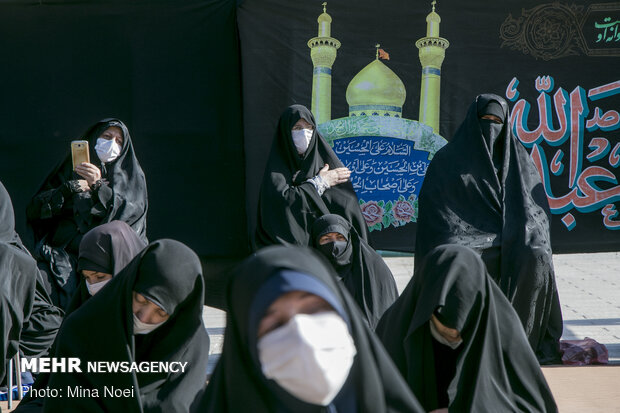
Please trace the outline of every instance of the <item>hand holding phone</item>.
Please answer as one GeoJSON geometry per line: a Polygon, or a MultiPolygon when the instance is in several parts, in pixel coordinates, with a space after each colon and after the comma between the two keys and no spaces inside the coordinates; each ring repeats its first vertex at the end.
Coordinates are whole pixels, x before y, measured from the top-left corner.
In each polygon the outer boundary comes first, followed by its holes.
{"type": "Polygon", "coordinates": [[[72,159],[73,164],[73,168],[75,171],[77,166],[83,163],[90,163],[89,150],[89,145],[88,141],[84,140],[77,140],[71,142],[72,159]]]}

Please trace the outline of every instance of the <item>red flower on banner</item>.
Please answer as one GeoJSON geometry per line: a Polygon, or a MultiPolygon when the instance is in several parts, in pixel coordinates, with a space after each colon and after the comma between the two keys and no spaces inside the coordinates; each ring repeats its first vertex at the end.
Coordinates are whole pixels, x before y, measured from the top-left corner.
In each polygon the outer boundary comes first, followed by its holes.
{"type": "Polygon", "coordinates": [[[414,209],[410,202],[404,201],[396,201],[393,207],[393,216],[398,220],[406,223],[411,221],[411,219],[414,215],[414,209]]]}
{"type": "Polygon", "coordinates": [[[361,206],[361,210],[365,220],[368,226],[372,226],[382,222],[383,217],[384,213],[384,209],[375,201],[369,201],[362,205],[361,206]]]}

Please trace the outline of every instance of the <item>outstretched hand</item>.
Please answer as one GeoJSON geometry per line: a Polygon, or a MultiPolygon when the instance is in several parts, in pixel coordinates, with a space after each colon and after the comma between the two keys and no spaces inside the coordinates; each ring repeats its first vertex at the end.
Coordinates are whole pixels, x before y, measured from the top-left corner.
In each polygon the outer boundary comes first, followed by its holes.
{"type": "Polygon", "coordinates": [[[337,168],[332,170],[329,169],[329,165],[325,163],[325,166],[319,171],[319,175],[331,186],[337,185],[348,181],[352,172],[348,168],[344,167],[337,168]]]}

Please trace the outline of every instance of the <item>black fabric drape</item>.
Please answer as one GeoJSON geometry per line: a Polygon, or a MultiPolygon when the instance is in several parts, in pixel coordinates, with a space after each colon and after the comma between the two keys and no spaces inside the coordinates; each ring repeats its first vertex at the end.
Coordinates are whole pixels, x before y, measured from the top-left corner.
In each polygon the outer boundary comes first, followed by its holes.
{"type": "Polygon", "coordinates": [[[2,330],[2,334],[0,343],[2,354],[0,370],[0,382],[4,376],[5,361],[14,355],[18,350],[27,357],[41,357],[47,355],[62,321],[62,311],[53,305],[49,296],[45,290],[41,276],[36,266],[36,262],[25,247],[15,229],[14,212],[10,196],[1,182],[0,184],[0,283],[2,330]]]}
{"type": "MultiPolygon", "coordinates": [[[[370,330],[354,301],[342,286],[338,284],[328,263],[309,248],[274,246],[259,251],[242,263],[234,272],[228,294],[230,308],[227,318],[226,337],[222,354],[201,401],[192,411],[225,413],[251,411],[255,413],[289,411],[276,400],[258,365],[252,358],[250,343],[256,341],[249,338],[250,307],[260,287],[278,270],[288,269],[310,275],[322,283],[338,300],[349,320],[351,332],[357,351],[351,373],[359,412],[417,412],[422,410],[375,336],[370,330]]],[[[312,405],[304,404],[305,408],[311,410],[312,405]]]]}
{"type": "Polygon", "coordinates": [[[280,117],[261,186],[258,210],[258,220],[255,237],[255,248],[279,243],[283,244],[310,245],[310,228],[315,219],[325,214],[334,213],[342,216],[350,222],[364,240],[368,239],[368,230],[360,209],[358,199],[350,181],[328,188],[321,197],[312,184],[305,181],[317,175],[326,163],[331,170],[343,166],[329,145],[316,129],[316,123],[312,114],[305,106],[293,105],[286,109],[280,117]],[[302,156],[298,155],[291,136],[291,129],[299,119],[303,119],[314,127],[314,132],[308,148],[302,156]]]}
{"type": "Polygon", "coordinates": [[[513,135],[508,124],[509,116],[507,103],[499,95],[479,95],[452,140],[435,155],[428,169],[419,200],[419,212],[415,256],[418,264],[433,247],[444,244],[459,244],[467,246],[480,253],[489,273],[512,304],[520,318],[531,345],[541,363],[559,362],[559,342],[562,332],[562,319],[553,266],[550,239],[550,211],[539,173],[525,149],[513,135]],[[498,129],[479,117],[479,111],[484,110],[490,102],[501,106],[501,119],[504,123],[498,129]]]}
{"type": "Polygon", "coordinates": [[[148,207],[146,182],[144,174],[136,157],[129,132],[124,124],[118,119],[104,119],[89,128],[83,136],[89,141],[91,163],[100,168],[104,183],[98,190],[76,193],[68,189],[68,182],[77,179],[83,179],[74,172],[70,153],[46,178],[27,208],[28,225],[34,236],[33,250],[40,267],[49,277],[50,293],[56,304],[65,308],[77,287],[78,281],[75,271],[79,243],[83,235],[96,225],[116,220],[124,221],[131,226],[146,243],[146,214],[148,207]],[[104,130],[112,126],[120,127],[124,138],[121,154],[114,160],[105,164],[101,163],[94,149],[97,139],[104,130]]]}
{"type": "Polygon", "coordinates": [[[314,222],[311,233],[312,245],[325,254],[325,246],[330,247],[332,243],[319,246],[319,238],[326,233],[333,232],[341,233],[347,240],[347,248],[336,257],[332,254],[326,256],[333,266],[347,289],[359,306],[373,330],[385,311],[391,306],[398,296],[398,292],[394,278],[389,268],[378,253],[362,238],[346,219],[334,214],[329,214],[321,217],[314,222]],[[345,258],[343,262],[339,262],[341,257],[345,258]]]}
{"type": "Polygon", "coordinates": [[[513,308],[489,276],[480,257],[472,249],[458,245],[444,245],[431,250],[420,264],[415,275],[394,305],[385,313],[377,328],[377,333],[411,388],[427,411],[447,406],[438,405],[439,394],[436,385],[437,378],[443,373],[435,370],[433,342],[429,326],[429,321],[433,312],[443,324],[459,331],[463,341],[458,350],[454,376],[446,390],[450,400],[449,412],[557,412],[554,400],[513,308]]]}
{"type": "Polygon", "coordinates": [[[86,373],[52,373],[49,382],[49,388],[65,389],[69,386],[81,386],[88,389],[98,389],[101,395],[105,385],[123,389],[134,388],[134,397],[122,398],[46,398],[43,412],[186,412],[206,380],[209,345],[209,339],[202,321],[203,299],[204,289],[199,259],[193,251],[180,242],[171,240],[160,240],[151,244],[138,255],[103,289],[82,306],[67,317],[58,335],[55,357],[79,357],[83,366],[90,361],[136,361],[187,362],[185,373],[86,373]],[[139,337],[133,335],[132,291],[137,291],[159,303],[170,315],[169,319],[153,332],[139,337]]]}

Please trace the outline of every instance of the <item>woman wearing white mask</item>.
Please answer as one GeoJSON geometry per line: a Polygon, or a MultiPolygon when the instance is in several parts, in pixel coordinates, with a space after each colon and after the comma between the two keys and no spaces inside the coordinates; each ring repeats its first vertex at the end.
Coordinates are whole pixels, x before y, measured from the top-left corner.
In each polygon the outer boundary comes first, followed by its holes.
{"type": "Polygon", "coordinates": [[[79,279],[75,271],[79,246],[83,235],[95,226],[115,220],[126,222],[146,244],[146,229],[147,195],[145,176],[136,157],[127,127],[118,119],[105,119],[92,126],[83,137],[89,141],[91,163],[81,163],[74,170],[70,153],[47,177],[27,207],[28,226],[32,233],[34,242],[31,248],[47,283],[48,292],[56,305],[66,309],[70,299],[77,287],[79,279]]]}
{"type": "Polygon", "coordinates": [[[204,394],[192,411],[197,412],[251,412],[255,413],[276,412],[315,413],[374,412],[421,412],[422,410],[377,339],[371,331],[352,298],[336,280],[333,271],[327,262],[310,249],[297,247],[272,246],[261,250],[249,258],[235,270],[228,293],[229,307],[223,352],[204,394]]]}
{"type": "Polygon", "coordinates": [[[441,245],[430,251],[416,269],[414,276],[397,301],[385,312],[376,329],[377,334],[416,396],[426,410],[433,412],[557,412],[557,407],[516,313],[509,302],[489,275],[480,256],[471,249],[460,245],[441,245]]]}
{"type": "Polygon", "coordinates": [[[349,178],[351,173],[349,169],[343,166],[329,145],[317,130],[313,115],[305,106],[293,105],[286,109],[280,117],[264,175],[259,198],[258,215],[254,244],[255,248],[276,244],[310,245],[310,229],[314,221],[320,216],[331,213],[339,214],[350,222],[363,239],[368,239],[368,230],[359,206],[359,202],[349,178]]]}
{"type": "Polygon", "coordinates": [[[68,388],[90,389],[91,397],[46,397],[43,411],[52,413],[63,412],[187,412],[206,380],[209,348],[209,338],[202,322],[204,291],[200,260],[192,250],[180,242],[163,239],[150,244],[99,292],[66,318],[57,338],[55,357],[78,357],[81,362],[81,372],[51,373],[48,389],[58,389],[65,396],[68,388]],[[87,371],[87,362],[125,362],[127,366],[142,366],[140,372],[134,369],[108,374],[87,371]],[[104,397],[105,388],[126,389],[130,391],[116,397],[104,397]],[[170,366],[170,370],[160,367],[145,372],[144,364],[170,366]],[[92,398],[94,389],[99,394],[92,398]]]}

